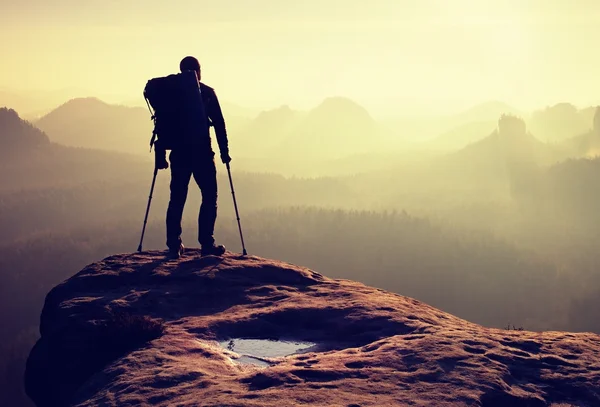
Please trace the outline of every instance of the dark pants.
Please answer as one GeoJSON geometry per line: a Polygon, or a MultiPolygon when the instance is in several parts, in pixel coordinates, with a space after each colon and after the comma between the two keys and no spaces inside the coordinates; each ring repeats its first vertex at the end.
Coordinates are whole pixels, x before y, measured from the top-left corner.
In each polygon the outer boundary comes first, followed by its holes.
{"type": "Polygon", "coordinates": [[[214,229],[217,213],[217,187],[216,170],[213,152],[200,154],[192,150],[172,150],[169,157],[171,170],[170,199],[166,217],[167,239],[167,246],[172,249],[177,249],[181,243],[181,235],[182,231],[181,224],[183,211],[188,191],[188,187],[192,174],[200,189],[202,196],[202,202],[198,219],[198,240],[200,244],[210,246],[214,244],[214,229]]]}

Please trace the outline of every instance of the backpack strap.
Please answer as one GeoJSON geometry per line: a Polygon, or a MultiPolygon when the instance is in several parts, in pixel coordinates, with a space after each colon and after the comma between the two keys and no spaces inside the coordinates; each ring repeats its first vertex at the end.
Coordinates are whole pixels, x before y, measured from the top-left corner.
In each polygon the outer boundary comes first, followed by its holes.
{"type": "MultiPolygon", "coordinates": [[[[153,121],[155,126],[156,126],[156,117],[150,105],[149,101],[144,92],[144,97],[151,115],[151,120],[153,121]]],[[[150,142],[150,152],[152,152],[152,149],[156,141],[157,136],[156,131],[156,129],[154,128],[150,142]]]]}

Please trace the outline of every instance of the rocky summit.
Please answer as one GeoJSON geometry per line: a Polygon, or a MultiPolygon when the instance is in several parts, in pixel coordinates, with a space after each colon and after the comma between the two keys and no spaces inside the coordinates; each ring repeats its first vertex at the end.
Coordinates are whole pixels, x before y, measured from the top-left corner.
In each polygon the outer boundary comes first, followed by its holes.
{"type": "Polygon", "coordinates": [[[48,293],[40,323],[41,337],[29,356],[25,380],[28,394],[38,406],[346,406],[438,406],[567,407],[600,406],[600,336],[586,333],[532,332],[486,328],[455,317],[416,300],[351,281],[331,279],[309,269],[262,258],[228,253],[223,257],[201,257],[199,251],[191,249],[180,260],[167,260],[163,252],[154,251],[113,256],[92,264],[48,293]],[[247,339],[271,340],[274,348],[279,343],[303,342],[312,345],[285,355],[244,354],[235,344],[247,339]]]}

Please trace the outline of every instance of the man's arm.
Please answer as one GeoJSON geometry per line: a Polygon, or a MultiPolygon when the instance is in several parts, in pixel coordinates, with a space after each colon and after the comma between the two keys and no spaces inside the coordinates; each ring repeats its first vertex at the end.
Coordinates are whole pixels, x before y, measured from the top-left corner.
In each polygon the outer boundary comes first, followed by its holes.
{"type": "Polygon", "coordinates": [[[229,156],[228,140],[225,122],[219,102],[214,89],[211,88],[201,83],[202,87],[202,92],[204,96],[206,113],[211,123],[215,130],[216,137],[220,152],[221,158],[224,163],[228,163],[231,159],[229,156]]]}

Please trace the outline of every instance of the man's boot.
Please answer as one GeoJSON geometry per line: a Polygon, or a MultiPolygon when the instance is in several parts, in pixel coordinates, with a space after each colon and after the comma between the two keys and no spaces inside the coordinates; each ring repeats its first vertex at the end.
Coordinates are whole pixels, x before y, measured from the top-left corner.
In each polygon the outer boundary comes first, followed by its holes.
{"type": "Polygon", "coordinates": [[[210,245],[202,245],[201,252],[201,256],[207,256],[212,255],[217,256],[221,256],[225,253],[226,249],[225,246],[221,245],[215,245],[214,243],[210,245]]]}
{"type": "Polygon", "coordinates": [[[184,246],[182,243],[177,247],[169,248],[168,252],[167,257],[171,259],[179,259],[183,253],[184,251],[184,246]]]}

